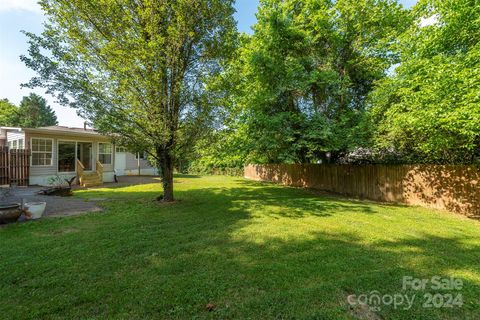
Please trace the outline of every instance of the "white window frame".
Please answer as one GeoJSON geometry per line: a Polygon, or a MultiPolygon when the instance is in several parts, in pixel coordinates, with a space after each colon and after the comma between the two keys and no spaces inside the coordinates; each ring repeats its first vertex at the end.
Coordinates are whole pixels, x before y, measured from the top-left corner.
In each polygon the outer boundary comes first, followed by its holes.
{"type": "Polygon", "coordinates": [[[33,167],[51,167],[53,166],[54,158],[54,151],[55,153],[54,146],[54,140],[53,138],[35,137],[31,137],[30,140],[30,150],[31,154],[30,159],[30,165],[33,167]],[[47,140],[51,142],[51,146],[52,148],[51,152],[50,165],[34,165],[33,162],[33,154],[36,153],[49,153],[47,152],[33,151],[33,141],[34,139],[41,140],[47,140]]]}
{"type": "Polygon", "coordinates": [[[24,143],[24,139],[22,138],[18,140],[18,149],[24,149],[25,147],[24,143]]]}
{"type": "Polygon", "coordinates": [[[104,142],[98,142],[97,147],[97,161],[98,161],[103,165],[112,165],[113,163],[113,155],[114,147],[112,143],[104,142]],[[110,145],[111,149],[111,152],[109,153],[100,153],[100,145],[103,144],[110,145]],[[102,163],[100,160],[100,154],[106,155],[110,155],[110,163],[102,163]]]}
{"type": "Polygon", "coordinates": [[[118,146],[115,147],[115,152],[118,153],[126,153],[127,151],[128,150],[124,147],[118,146]]]}

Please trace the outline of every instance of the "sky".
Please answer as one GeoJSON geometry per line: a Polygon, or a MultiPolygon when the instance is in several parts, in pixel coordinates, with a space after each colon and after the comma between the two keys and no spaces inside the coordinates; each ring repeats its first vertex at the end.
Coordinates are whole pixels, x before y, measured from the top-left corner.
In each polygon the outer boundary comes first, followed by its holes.
{"type": "MultiPolygon", "coordinates": [[[[23,30],[39,34],[42,30],[43,15],[35,0],[0,0],[0,99],[6,98],[18,106],[22,98],[32,92],[39,94],[45,97],[56,113],[60,125],[75,127],[83,127],[84,120],[78,117],[75,110],[58,105],[53,97],[46,95],[43,89],[35,89],[21,88],[20,84],[28,82],[31,77],[35,76],[34,72],[26,67],[20,60],[20,55],[27,53],[28,47],[26,37],[19,31],[23,30]]],[[[238,23],[238,30],[244,32],[251,33],[251,26],[255,23],[256,19],[255,15],[258,4],[258,0],[237,0],[236,6],[237,12],[235,16],[238,23]]],[[[417,0],[399,0],[404,6],[409,7],[415,4],[417,0]]]]}

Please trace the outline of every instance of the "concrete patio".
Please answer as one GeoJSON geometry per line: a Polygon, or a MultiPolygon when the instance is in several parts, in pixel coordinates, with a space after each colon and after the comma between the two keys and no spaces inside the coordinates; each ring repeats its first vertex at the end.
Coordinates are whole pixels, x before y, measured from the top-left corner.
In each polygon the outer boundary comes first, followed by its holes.
{"type": "MultiPolygon", "coordinates": [[[[96,204],[106,199],[98,198],[94,198],[86,200],[71,196],[71,197],[50,196],[40,195],[37,193],[45,187],[35,186],[30,186],[28,187],[16,187],[11,189],[10,195],[6,200],[6,202],[16,202],[20,203],[33,202],[46,202],[46,210],[43,217],[60,217],[73,216],[93,212],[99,212],[103,210],[96,204]]],[[[160,183],[161,181],[158,176],[123,176],[118,178],[118,183],[107,183],[97,188],[111,188],[122,187],[132,185],[155,183],[160,183]]],[[[75,190],[82,189],[78,185],[72,188],[75,190]]]]}

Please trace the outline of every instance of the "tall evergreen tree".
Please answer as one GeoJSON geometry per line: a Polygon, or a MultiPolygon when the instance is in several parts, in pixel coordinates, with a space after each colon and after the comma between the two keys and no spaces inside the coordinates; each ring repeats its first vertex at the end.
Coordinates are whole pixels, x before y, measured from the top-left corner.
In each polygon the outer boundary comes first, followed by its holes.
{"type": "Polygon", "coordinates": [[[20,127],[27,128],[34,128],[46,126],[50,126],[57,125],[58,123],[55,113],[47,103],[46,99],[36,94],[32,93],[28,96],[25,96],[21,101],[19,108],[15,112],[13,119],[13,125],[20,127]]]}

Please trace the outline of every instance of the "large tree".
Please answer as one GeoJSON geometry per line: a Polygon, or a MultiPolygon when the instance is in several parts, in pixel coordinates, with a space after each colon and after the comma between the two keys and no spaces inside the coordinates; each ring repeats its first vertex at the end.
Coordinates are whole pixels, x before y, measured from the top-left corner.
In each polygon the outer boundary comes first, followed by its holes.
{"type": "Polygon", "coordinates": [[[14,126],[14,119],[17,109],[18,108],[7,99],[0,99],[0,126],[14,126]]]}
{"type": "Polygon", "coordinates": [[[240,143],[231,143],[232,151],[247,161],[264,163],[273,162],[313,162],[325,157],[329,151],[333,153],[347,150],[364,141],[364,130],[360,126],[366,103],[366,98],[377,80],[383,78],[391,65],[398,61],[393,49],[397,35],[405,29],[409,20],[406,12],[395,0],[303,0],[261,0],[253,36],[244,36],[235,58],[231,62],[227,71],[216,84],[219,92],[223,90],[229,94],[218,94],[225,105],[230,106],[225,134],[236,139],[240,143]]]}
{"type": "Polygon", "coordinates": [[[6,99],[0,100],[0,125],[5,126],[12,126],[26,128],[33,128],[45,126],[58,125],[56,114],[47,103],[46,99],[36,94],[32,93],[28,96],[24,96],[22,99],[19,107],[11,103],[6,99]]]}
{"type": "Polygon", "coordinates": [[[417,21],[400,38],[401,62],[395,72],[394,76],[380,81],[372,96],[372,107],[369,112],[375,132],[375,145],[381,148],[391,148],[404,155],[404,160],[414,162],[441,163],[465,163],[480,162],[480,10],[480,1],[470,0],[445,1],[441,0],[422,0],[413,8],[412,15],[417,21]]]}
{"type": "Polygon", "coordinates": [[[205,78],[221,69],[219,59],[229,52],[228,47],[236,33],[235,28],[233,0],[105,0],[101,1],[83,0],[41,0],[40,3],[46,15],[45,31],[40,35],[28,34],[30,45],[29,56],[22,58],[28,66],[38,72],[38,76],[30,81],[29,86],[44,86],[59,99],[62,104],[77,108],[82,116],[92,121],[101,132],[114,135],[124,145],[147,151],[157,164],[162,175],[164,201],[173,201],[173,169],[176,151],[181,148],[179,141],[189,142],[188,136],[195,133],[196,119],[202,119],[206,107],[202,98],[205,78]]]}
{"type": "Polygon", "coordinates": [[[22,98],[19,108],[17,109],[13,118],[13,122],[15,126],[26,128],[32,128],[57,125],[58,124],[57,119],[55,113],[47,103],[45,99],[37,94],[31,93],[30,95],[22,98]]]}

